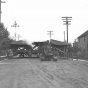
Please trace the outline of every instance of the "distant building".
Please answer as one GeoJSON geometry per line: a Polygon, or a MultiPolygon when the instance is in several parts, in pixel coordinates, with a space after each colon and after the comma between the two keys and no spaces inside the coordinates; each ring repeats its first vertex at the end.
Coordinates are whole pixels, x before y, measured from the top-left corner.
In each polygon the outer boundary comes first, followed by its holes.
{"type": "Polygon", "coordinates": [[[73,44],[73,50],[75,54],[80,53],[78,43],[79,42],[75,40],[73,44]]]}
{"type": "Polygon", "coordinates": [[[82,34],[78,37],[78,46],[80,50],[81,55],[82,54],[85,54],[85,56],[88,56],[88,30],[82,34]]]}
{"type": "Polygon", "coordinates": [[[66,56],[67,52],[67,46],[71,46],[71,44],[64,42],[52,39],[50,40],[50,44],[54,47],[58,48],[60,50],[59,55],[60,53],[60,56],[64,57],[62,56],[66,56]]]}
{"type": "MultiPolygon", "coordinates": [[[[62,57],[66,56],[67,49],[68,48],[66,47],[71,45],[65,42],[60,41],[52,39],[50,41],[50,45],[54,48],[59,50],[60,56],[64,56],[62,57]]],[[[49,41],[46,41],[42,42],[33,42],[34,45],[42,47],[40,46],[45,45],[48,43],[49,43],[49,41]]]]}
{"type": "Polygon", "coordinates": [[[78,47],[78,43],[79,42],[75,41],[74,40],[73,47],[78,47]]]}
{"type": "Polygon", "coordinates": [[[78,47],[78,39],[75,39],[74,44],[73,42],[73,47],[78,47]]]}

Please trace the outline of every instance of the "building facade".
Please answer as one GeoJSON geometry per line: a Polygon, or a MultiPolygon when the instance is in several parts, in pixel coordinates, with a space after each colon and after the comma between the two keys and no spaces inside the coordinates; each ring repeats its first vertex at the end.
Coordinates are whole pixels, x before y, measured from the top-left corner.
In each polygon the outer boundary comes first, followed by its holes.
{"type": "Polygon", "coordinates": [[[88,29],[87,31],[83,33],[83,34],[78,37],[78,43],[79,51],[80,53],[86,55],[84,56],[88,56],[88,29]]]}

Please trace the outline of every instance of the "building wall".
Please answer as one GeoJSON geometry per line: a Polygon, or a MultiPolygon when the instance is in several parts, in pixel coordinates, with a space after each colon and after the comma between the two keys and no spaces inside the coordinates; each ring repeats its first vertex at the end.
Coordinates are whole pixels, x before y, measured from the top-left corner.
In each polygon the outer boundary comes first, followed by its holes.
{"type": "Polygon", "coordinates": [[[86,44],[87,55],[88,57],[88,34],[87,36],[87,46],[86,44]]]}
{"type": "Polygon", "coordinates": [[[73,45],[73,47],[78,47],[78,42],[74,42],[73,45]]]}
{"type": "Polygon", "coordinates": [[[80,49],[80,53],[83,54],[87,55],[88,53],[88,36],[85,36],[78,39],[78,46],[80,49]]]}

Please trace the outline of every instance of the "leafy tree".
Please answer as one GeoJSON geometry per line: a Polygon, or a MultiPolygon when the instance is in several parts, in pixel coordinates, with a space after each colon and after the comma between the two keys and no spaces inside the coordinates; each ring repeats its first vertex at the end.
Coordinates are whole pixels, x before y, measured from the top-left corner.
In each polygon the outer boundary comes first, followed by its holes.
{"type": "Polygon", "coordinates": [[[6,29],[3,23],[0,23],[0,50],[5,50],[9,48],[11,42],[14,41],[8,36],[10,35],[7,29],[7,27],[6,29]]]}

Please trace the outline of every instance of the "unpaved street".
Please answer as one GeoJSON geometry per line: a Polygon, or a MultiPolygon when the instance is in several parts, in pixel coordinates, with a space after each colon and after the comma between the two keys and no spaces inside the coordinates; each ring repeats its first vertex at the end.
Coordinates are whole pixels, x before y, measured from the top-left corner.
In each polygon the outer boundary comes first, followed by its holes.
{"type": "Polygon", "coordinates": [[[36,59],[32,60],[33,59],[14,59],[10,60],[7,60],[0,62],[0,88],[88,88],[88,62],[82,61],[63,60],[58,60],[57,62],[49,61],[44,61],[42,62],[36,59]]]}

